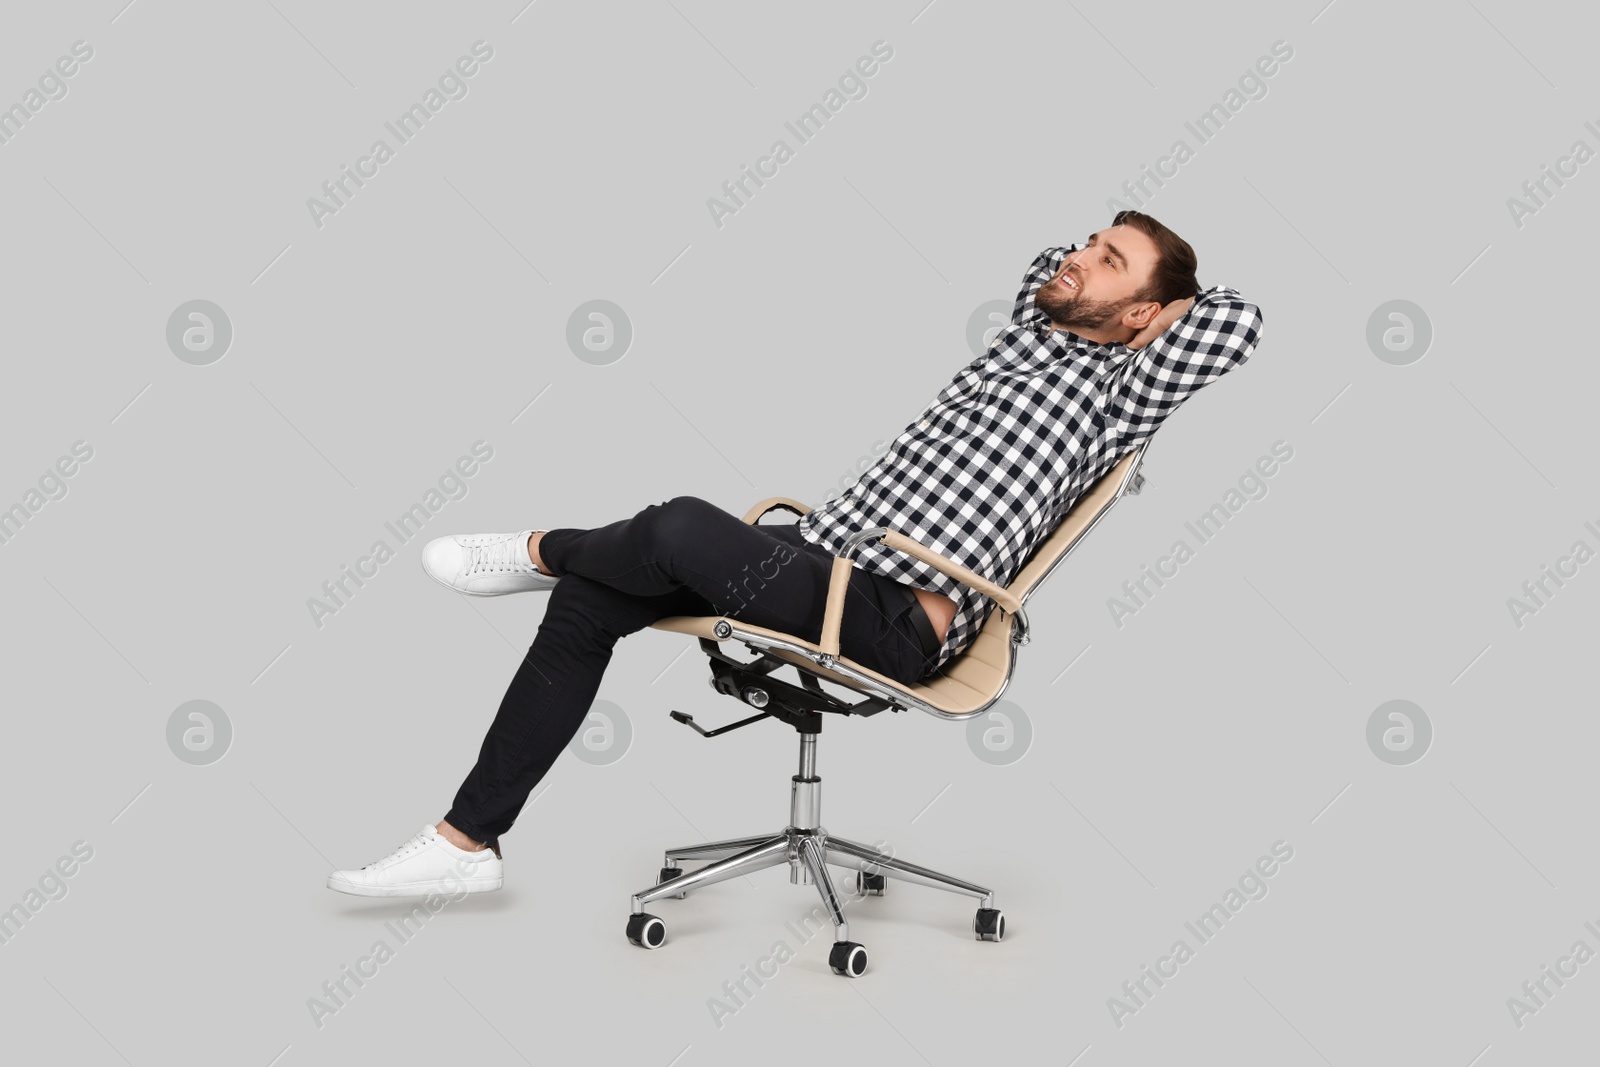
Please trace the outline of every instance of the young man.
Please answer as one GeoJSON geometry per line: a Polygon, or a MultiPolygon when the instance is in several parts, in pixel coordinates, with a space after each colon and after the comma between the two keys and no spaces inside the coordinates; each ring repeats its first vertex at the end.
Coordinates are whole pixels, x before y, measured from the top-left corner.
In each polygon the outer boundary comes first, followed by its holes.
{"type": "MultiPolygon", "coordinates": [[[[1261,338],[1261,311],[1227,287],[1198,291],[1191,245],[1149,215],[1124,210],[1084,244],[1046,249],[1029,268],[1009,322],[984,354],[963,368],[852,488],[791,524],[751,524],[699,498],[681,495],[607,526],[451,536],[428,543],[422,555],[426,573],[461,593],[479,595],[549,591],[545,615],[449,812],[381,861],[329,876],[329,888],[368,897],[499,889],[503,879],[499,842],[540,780],[583,723],[618,640],[666,616],[724,614],[819,641],[832,560],[850,534],[872,527],[889,526],[1004,587],[1080,496],[1196,391],[1247,360],[1261,338]]],[[[923,563],[879,543],[859,549],[848,586],[840,639],[843,656],[905,684],[932,673],[975,638],[994,603],[923,563]]]]}

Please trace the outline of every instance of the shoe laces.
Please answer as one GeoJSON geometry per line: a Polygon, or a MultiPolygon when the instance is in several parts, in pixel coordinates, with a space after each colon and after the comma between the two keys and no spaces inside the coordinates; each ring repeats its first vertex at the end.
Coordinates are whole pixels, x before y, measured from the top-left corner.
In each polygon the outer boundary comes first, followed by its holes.
{"type": "Polygon", "coordinates": [[[430,845],[432,835],[425,829],[419,832],[389,855],[366,865],[361,869],[381,870],[430,845]]]}
{"type": "Polygon", "coordinates": [[[521,563],[516,557],[516,545],[517,535],[510,535],[505,537],[465,546],[469,560],[467,575],[508,570],[522,572],[534,569],[521,563]]]}

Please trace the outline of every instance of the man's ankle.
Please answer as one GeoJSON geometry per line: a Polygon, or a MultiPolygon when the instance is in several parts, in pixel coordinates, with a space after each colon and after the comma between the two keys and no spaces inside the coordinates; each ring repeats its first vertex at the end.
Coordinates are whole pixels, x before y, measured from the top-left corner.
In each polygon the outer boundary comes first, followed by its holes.
{"type": "Polygon", "coordinates": [[[540,555],[539,551],[540,543],[546,531],[537,530],[531,532],[526,546],[530,560],[541,573],[547,576],[553,576],[550,569],[540,555]]]}
{"type": "Polygon", "coordinates": [[[446,821],[442,820],[436,826],[436,831],[450,843],[460,849],[474,852],[483,850],[488,846],[469,837],[446,821]]]}

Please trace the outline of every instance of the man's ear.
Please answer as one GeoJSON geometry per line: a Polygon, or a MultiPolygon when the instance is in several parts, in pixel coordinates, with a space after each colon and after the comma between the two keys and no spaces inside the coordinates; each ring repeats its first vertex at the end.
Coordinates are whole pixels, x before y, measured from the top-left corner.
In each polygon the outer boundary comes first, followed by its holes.
{"type": "Polygon", "coordinates": [[[1134,306],[1124,313],[1122,321],[1124,325],[1134,329],[1136,333],[1152,322],[1162,309],[1162,305],[1155,302],[1146,302],[1134,306]]]}

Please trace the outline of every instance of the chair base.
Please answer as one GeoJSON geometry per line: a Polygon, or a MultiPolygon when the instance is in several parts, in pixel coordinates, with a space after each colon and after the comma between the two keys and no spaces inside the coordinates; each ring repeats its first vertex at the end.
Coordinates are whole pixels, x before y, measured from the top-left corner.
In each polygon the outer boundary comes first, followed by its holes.
{"type": "Polygon", "coordinates": [[[849,940],[849,929],[838,892],[827,868],[829,864],[857,871],[857,893],[882,895],[886,877],[975,897],[982,902],[972,924],[977,940],[1000,941],[1004,932],[1004,917],[994,906],[994,891],[969,881],[926,868],[852,840],[831,835],[819,822],[821,779],[813,773],[816,733],[801,733],[801,772],[791,779],[791,823],[775,834],[731,839],[667,849],[659,883],[631,895],[628,938],[640,947],[657,948],[665,941],[665,927],[659,918],[646,914],[643,907],[651,901],[671,897],[681,899],[694,890],[788,862],[791,883],[816,885],[835,936],[829,963],[836,973],[856,978],[866,969],[865,947],[849,940]],[[706,861],[705,867],[682,874],[682,861],[706,861]]]}

